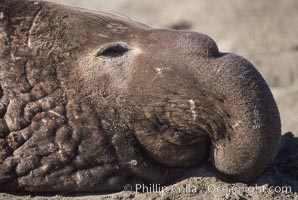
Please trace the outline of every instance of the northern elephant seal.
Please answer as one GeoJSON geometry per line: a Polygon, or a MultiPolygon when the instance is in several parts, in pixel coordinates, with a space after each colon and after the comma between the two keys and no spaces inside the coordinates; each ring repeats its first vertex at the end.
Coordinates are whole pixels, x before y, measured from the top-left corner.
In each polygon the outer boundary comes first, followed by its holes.
{"type": "Polygon", "coordinates": [[[113,191],[122,190],[125,184],[133,182],[135,178],[146,183],[166,183],[188,168],[201,162],[210,155],[215,167],[222,173],[241,181],[250,181],[257,177],[273,159],[278,148],[281,131],[279,113],[269,88],[260,74],[248,61],[237,55],[220,53],[215,42],[208,36],[194,32],[154,29],[126,18],[112,14],[68,7],[47,2],[16,0],[7,0],[1,5],[0,66],[1,101],[0,106],[0,191],[58,192],[95,191],[113,191]]]}

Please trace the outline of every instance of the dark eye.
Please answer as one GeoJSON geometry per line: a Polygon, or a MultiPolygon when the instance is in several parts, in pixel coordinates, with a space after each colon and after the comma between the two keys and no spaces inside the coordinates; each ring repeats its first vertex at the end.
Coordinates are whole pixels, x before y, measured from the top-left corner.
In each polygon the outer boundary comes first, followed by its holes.
{"type": "Polygon", "coordinates": [[[125,46],[121,44],[111,44],[113,45],[109,45],[100,50],[96,55],[98,58],[99,56],[106,57],[117,57],[121,56],[127,52],[128,51],[129,51],[128,47],[125,46]]]}

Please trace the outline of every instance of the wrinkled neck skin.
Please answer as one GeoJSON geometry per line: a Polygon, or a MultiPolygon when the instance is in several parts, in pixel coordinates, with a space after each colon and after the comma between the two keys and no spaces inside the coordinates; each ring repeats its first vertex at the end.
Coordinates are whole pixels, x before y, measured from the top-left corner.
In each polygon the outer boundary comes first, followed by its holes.
{"type": "Polygon", "coordinates": [[[123,185],[130,182],[165,183],[176,177],[187,168],[196,165],[210,157],[214,165],[221,173],[241,181],[250,181],[256,178],[274,158],[278,147],[280,134],[280,120],[276,105],[268,86],[253,65],[243,58],[233,54],[220,53],[214,41],[206,35],[193,32],[156,29],[113,14],[66,7],[46,2],[22,1],[7,1],[4,5],[4,17],[1,21],[1,80],[1,102],[5,107],[5,113],[1,116],[0,145],[0,190],[7,191],[57,192],[90,191],[115,191],[123,189],[123,185]],[[121,46],[117,49],[107,50],[112,46],[121,46]]]}

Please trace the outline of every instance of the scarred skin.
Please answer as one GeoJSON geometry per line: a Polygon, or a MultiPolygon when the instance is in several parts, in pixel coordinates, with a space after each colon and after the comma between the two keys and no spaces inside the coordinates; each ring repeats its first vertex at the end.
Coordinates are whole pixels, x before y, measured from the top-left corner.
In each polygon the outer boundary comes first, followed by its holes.
{"type": "Polygon", "coordinates": [[[139,182],[164,184],[173,179],[190,167],[198,164],[209,158],[219,172],[235,180],[246,182],[255,179],[274,159],[279,144],[280,134],[280,121],[278,109],[268,86],[254,66],[238,55],[220,53],[215,42],[208,36],[195,32],[154,29],[126,18],[112,14],[67,7],[51,3],[20,0],[7,0],[1,5],[0,42],[0,191],[57,192],[108,192],[122,190],[125,184],[139,182]]]}

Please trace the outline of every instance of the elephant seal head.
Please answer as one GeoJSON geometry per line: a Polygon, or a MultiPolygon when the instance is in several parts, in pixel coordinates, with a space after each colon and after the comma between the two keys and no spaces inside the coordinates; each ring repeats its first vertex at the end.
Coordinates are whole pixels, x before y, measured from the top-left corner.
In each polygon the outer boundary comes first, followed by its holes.
{"type": "Polygon", "coordinates": [[[218,171],[232,178],[242,181],[250,181],[257,177],[275,157],[281,133],[279,113],[275,102],[268,86],[254,66],[242,57],[229,53],[220,53],[215,42],[207,36],[196,32],[155,29],[136,22],[128,18],[109,13],[73,8],[46,2],[18,0],[7,0],[1,5],[0,42],[1,49],[0,62],[1,69],[0,142],[0,191],[58,192],[95,191],[120,191],[126,183],[133,182],[136,178],[147,183],[165,183],[190,167],[199,164],[209,157],[218,171]]]}

